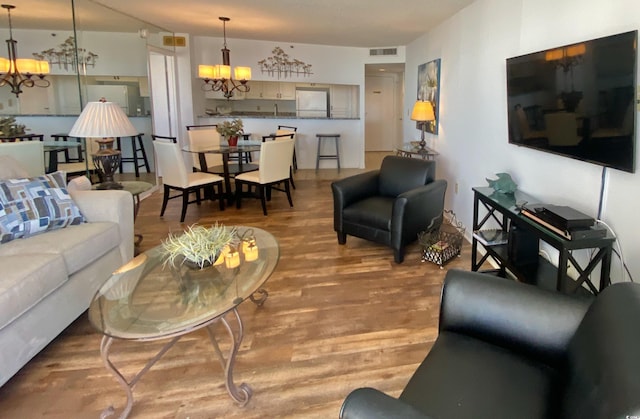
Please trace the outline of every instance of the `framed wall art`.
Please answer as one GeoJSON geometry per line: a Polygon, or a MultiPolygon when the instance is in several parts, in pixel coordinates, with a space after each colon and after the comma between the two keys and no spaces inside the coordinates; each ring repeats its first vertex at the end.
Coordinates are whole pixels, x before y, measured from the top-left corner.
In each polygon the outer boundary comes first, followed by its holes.
{"type": "MultiPolygon", "coordinates": [[[[431,102],[434,109],[435,121],[432,123],[426,123],[425,131],[434,134],[438,134],[439,110],[439,103],[440,69],[441,59],[437,59],[418,66],[418,79],[417,100],[427,100],[431,102]]],[[[422,122],[417,122],[416,127],[420,130],[422,122]]]]}

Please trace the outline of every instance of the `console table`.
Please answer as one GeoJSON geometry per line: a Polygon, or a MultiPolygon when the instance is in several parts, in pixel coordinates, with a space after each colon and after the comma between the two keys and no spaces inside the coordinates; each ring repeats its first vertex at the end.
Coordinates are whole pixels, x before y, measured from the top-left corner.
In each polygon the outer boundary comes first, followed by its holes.
{"type": "Polygon", "coordinates": [[[506,277],[508,273],[517,280],[566,293],[592,295],[597,294],[610,283],[610,268],[613,244],[616,239],[609,231],[605,237],[569,240],[520,214],[518,207],[527,204],[540,203],[540,200],[520,191],[510,194],[500,193],[489,187],[474,187],[473,231],[482,229],[489,220],[493,219],[503,231],[509,233],[509,240],[506,244],[492,245],[484,245],[474,237],[472,241],[472,271],[479,271],[485,262],[490,258],[497,264],[498,269],[494,270],[498,275],[506,277]],[[537,254],[540,239],[559,251],[558,268],[537,254]],[[573,256],[571,252],[579,249],[594,249],[594,254],[590,261],[583,268],[573,256]],[[590,277],[597,266],[600,266],[599,285],[594,285],[590,277]],[[580,274],[576,279],[569,277],[567,270],[570,262],[580,274]],[[481,258],[478,254],[479,244],[486,252],[481,258]],[[535,253],[533,258],[525,256],[533,252],[535,253]],[[589,289],[583,288],[584,283],[589,289]]]}

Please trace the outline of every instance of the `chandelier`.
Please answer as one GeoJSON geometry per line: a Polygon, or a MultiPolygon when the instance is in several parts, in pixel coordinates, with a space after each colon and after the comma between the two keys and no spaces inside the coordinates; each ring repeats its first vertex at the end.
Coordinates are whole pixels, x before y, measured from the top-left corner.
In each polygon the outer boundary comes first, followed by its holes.
{"type": "Polygon", "coordinates": [[[95,66],[98,55],[83,48],[76,48],[75,38],[71,36],[65,40],[66,41],[55,48],[51,48],[38,53],[33,53],[34,57],[39,60],[45,60],[51,65],[56,65],[61,69],[68,71],[78,72],[79,65],[84,68],[88,66],[94,67],[95,66]]]}
{"type": "Polygon", "coordinates": [[[556,66],[561,68],[566,73],[574,67],[578,65],[586,51],[586,44],[581,43],[547,51],[545,54],[545,60],[551,62],[555,63],[556,66]]]}
{"type": "Polygon", "coordinates": [[[40,61],[33,59],[23,59],[17,58],[17,41],[14,40],[12,34],[11,10],[15,8],[15,5],[2,4],[1,7],[6,9],[8,14],[9,30],[9,39],[6,40],[8,49],[8,58],[0,57],[0,86],[10,85],[11,91],[18,97],[22,91],[22,87],[48,87],[51,83],[43,78],[49,73],[49,63],[46,61],[40,61]]]}
{"type": "Polygon", "coordinates": [[[222,65],[198,65],[198,77],[204,80],[204,85],[202,85],[202,90],[217,91],[221,91],[226,99],[230,99],[233,95],[234,90],[241,92],[248,92],[251,88],[246,84],[251,78],[251,67],[235,67],[234,72],[235,80],[231,78],[230,51],[227,47],[226,38],[226,23],[231,19],[227,17],[218,17],[223,23],[224,48],[222,50],[222,65]]]}

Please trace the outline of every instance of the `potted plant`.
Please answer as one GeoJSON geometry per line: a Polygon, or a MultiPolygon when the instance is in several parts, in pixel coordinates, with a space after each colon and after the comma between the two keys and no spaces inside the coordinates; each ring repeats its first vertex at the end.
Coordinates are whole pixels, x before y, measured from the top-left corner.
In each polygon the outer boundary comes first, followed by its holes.
{"type": "Polygon", "coordinates": [[[22,124],[17,124],[15,117],[7,117],[3,118],[0,118],[0,137],[12,140],[15,140],[15,138],[20,136],[25,135],[27,128],[22,124]]]}
{"type": "Polygon", "coordinates": [[[216,224],[210,227],[206,227],[198,225],[192,225],[180,235],[174,235],[170,233],[167,239],[162,242],[163,249],[165,256],[165,264],[168,263],[174,267],[178,267],[183,264],[193,267],[198,267],[202,269],[207,266],[214,264],[223,251],[224,247],[236,240],[236,232],[235,228],[229,229],[222,225],[216,224]]]}
{"type": "Polygon", "coordinates": [[[217,125],[216,129],[220,134],[226,138],[230,146],[236,147],[239,135],[243,134],[243,123],[241,119],[234,119],[230,121],[224,121],[217,125]]]}

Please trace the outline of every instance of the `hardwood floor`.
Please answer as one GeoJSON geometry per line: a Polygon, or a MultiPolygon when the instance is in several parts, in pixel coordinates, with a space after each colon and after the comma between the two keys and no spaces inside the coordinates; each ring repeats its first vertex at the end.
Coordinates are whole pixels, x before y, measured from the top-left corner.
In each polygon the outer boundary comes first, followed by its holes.
{"type": "MultiPolygon", "coordinates": [[[[234,375],[236,384],[246,382],[253,389],[253,397],[246,407],[238,407],[226,393],[221,368],[205,332],[201,330],[185,336],[141,379],[134,389],[135,403],[130,418],[337,418],[342,401],[351,390],[361,386],[373,386],[396,397],[428,351],[437,334],[440,287],[446,270],[420,260],[418,243],[409,246],[404,264],[394,264],[391,249],[349,236],[346,246],[339,246],[333,228],[331,177],[344,176],[341,172],[315,177],[309,173],[295,176],[297,189],[293,191],[294,208],[289,208],[284,194],[275,192],[268,206],[269,216],[262,216],[259,200],[244,200],[242,209],[228,208],[221,213],[216,202],[190,206],[185,223],[179,223],[179,202],[171,201],[164,217],[159,217],[161,193],[157,192],[143,200],[135,228],[144,235],[141,250],[156,246],[170,231],[179,232],[192,223],[210,224],[214,223],[252,225],[268,230],[278,238],[281,248],[281,260],[266,285],[270,297],[261,308],[246,301],[239,308],[245,327],[245,336],[236,360],[234,375]]],[[[119,415],[126,402],[125,393],[103,366],[99,350],[101,336],[90,327],[85,313],[0,389],[0,416],[10,418],[97,418],[105,407],[113,405],[119,415]]],[[[113,344],[114,362],[127,374],[134,374],[162,346],[160,342],[147,343],[118,341],[113,344]]],[[[465,242],[462,255],[445,266],[468,269],[470,265],[470,246],[465,242]]],[[[224,351],[229,337],[219,328],[224,351]]]]}

